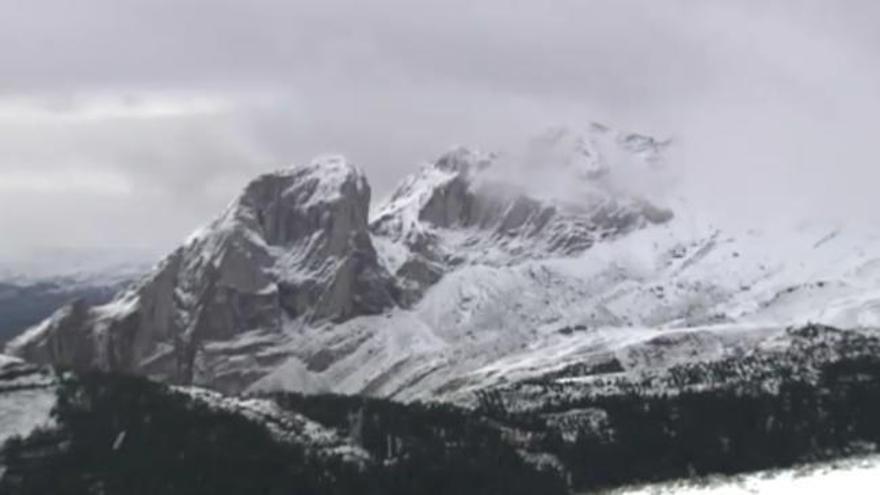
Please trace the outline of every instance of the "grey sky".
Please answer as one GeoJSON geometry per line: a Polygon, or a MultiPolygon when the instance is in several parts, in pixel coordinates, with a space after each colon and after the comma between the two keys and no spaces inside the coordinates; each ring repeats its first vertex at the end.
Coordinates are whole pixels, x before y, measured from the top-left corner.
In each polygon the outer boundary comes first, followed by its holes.
{"type": "Polygon", "coordinates": [[[593,120],[678,140],[672,159],[685,170],[685,184],[709,206],[755,218],[766,211],[872,214],[880,173],[876,157],[876,116],[880,114],[880,3],[870,0],[713,1],[709,0],[481,0],[277,1],[269,0],[0,0],[0,227],[3,233],[0,254],[40,247],[141,246],[166,249],[213,216],[251,175],[330,152],[343,152],[366,169],[377,197],[383,196],[407,172],[455,144],[501,149],[553,124],[585,125],[593,120]]]}

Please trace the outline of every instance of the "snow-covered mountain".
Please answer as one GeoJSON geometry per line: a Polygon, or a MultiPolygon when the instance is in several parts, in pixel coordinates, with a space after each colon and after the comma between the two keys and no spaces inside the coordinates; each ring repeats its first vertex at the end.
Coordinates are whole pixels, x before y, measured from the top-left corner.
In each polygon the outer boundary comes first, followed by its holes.
{"type": "Polygon", "coordinates": [[[217,220],[200,230],[148,275],[104,306],[70,305],[10,343],[8,351],[31,361],[132,372],[175,383],[201,385],[232,392],[278,389],[362,393],[403,399],[440,398],[468,401],[475,390],[548,375],[577,363],[606,362],[611,355],[625,371],[665,366],[697,357],[718,358],[742,348],[731,340],[757,346],[777,341],[787,325],[814,321],[849,327],[876,325],[880,308],[880,237],[863,228],[807,224],[789,228],[736,229],[700,215],[685,199],[666,194],[671,176],[662,156],[667,142],[594,125],[582,133],[554,129],[513,153],[497,154],[458,148],[412,174],[369,217],[370,189],[362,170],[340,157],[327,157],[254,179],[217,220]]]}

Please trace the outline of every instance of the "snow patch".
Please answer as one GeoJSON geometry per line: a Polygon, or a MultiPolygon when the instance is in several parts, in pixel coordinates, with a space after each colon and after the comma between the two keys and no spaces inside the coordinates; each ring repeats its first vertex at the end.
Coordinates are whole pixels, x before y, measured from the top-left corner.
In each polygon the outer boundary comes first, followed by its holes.
{"type": "Polygon", "coordinates": [[[653,495],[670,494],[687,495],[691,494],[722,495],[754,494],[793,495],[823,495],[831,493],[840,493],[850,495],[872,495],[877,492],[877,487],[880,482],[880,456],[870,456],[862,458],[837,461],[803,466],[791,469],[767,471],[732,477],[716,477],[697,482],[674,482],[617,490],[611,493],[618,495],[653,495]]]}

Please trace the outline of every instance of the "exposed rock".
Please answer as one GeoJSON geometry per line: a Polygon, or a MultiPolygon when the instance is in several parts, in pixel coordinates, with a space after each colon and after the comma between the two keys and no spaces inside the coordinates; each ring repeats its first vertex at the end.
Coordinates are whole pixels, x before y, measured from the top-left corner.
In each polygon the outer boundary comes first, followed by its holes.
{"type": "MultiPolygon", "coordinates": [[[[287,389],[309,392],[370,393],[410,399],[441,391],[458,392],[484,378],[476,372],[491,362],[527,349],[537,336],[548,332],[556,339],[561,324],[582,325],[591,329],[626,321],[612,305],[627,293],[601,295],[632,275],[613,264],[585,274],[552,262],[566,259],[574,263],[600,243],[613,243],[639,230],[671,220],[672,214],[623,184],[619,174],[638,173],[651,177],[660,165],[662,143],[594,127],[585,137],[565,132],[549,133],[521,156],[488,155],[459,147],[408,178],[370,221],[370,189],[362,172],[339,157],[321,158],[308,165],[264,175],[252,181],[219,218],[195,234],[161,262],[151,274],[104,305],[72,304],[9,344],[9,352],[35,362],[142,374],[173,383],[201,385],[229,392],[287,389]]],[[[657,321],[680,316],[680,309],[643,305],[657,321]]]]}
{"type": "MultiPolygon", "coordinates": [[[[316,159],[311,165],[258,176],[216,221],[191,237],[183,246],[167,257],[152,274],[106,305],[89,308],[77,301],[11,343],[10,351],[32,361],[81,368],[93,367],[154,375],[178,384],[216,378],[203,376],[197,368],[210,367],[212,359],[204,352],[206,343],[230,340],[248,332],[281,333],[285,321],[298,320],[305,322],[342,321],[359,315],[379,313],[395,304],[390,277],[379,264],[366,227],[371,190],[360,170],[338,157],[316,159]]],[[[241,383],[231,383],[227,388],[240,389],[241,383]]]]}
{"type": "Polygon", "coordinates": [[[647,225],[665,223],[673,217],[672,211],[654,205],[634,191],[627,191],[618,184],[613,166],[644,169],[644,175],[663,167],[659,156],[665,144],[644,136],[624,134],[614,135],[605,127],[594,127],[589,135],[578,135],[564,129],[554,129],[534,141],[522,156],[507,157],[457,148],[403,182],[370,225],[375,237],[388,239],[382,246],[395,245],[395,251],[407,253],[389,268],[399,278],[405,302],[417,300],[424,291],[465,259],[490,264],[504,264],[516,260],[578,255],[602,240],[610,240],[647,225]]]}

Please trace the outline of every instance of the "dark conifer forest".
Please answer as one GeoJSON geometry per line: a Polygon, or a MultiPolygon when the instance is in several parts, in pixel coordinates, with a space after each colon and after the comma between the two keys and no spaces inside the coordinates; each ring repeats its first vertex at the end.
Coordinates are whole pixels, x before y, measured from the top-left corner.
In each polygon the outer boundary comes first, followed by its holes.
{"type": "Polygon", "coordinates": [[[402,403],[362,397],[326,395],[273,394],[266,396],[281,412],[305,416],[355,445],[367,454],[358,461],[279,437],[264,424],[232,411],[217,410],[163,385],[140,378],[99,373],[66,374],[59,387],[53,426],[7,442],[2,453],[7,470],[0,492],[4,494],[411,494],[557,494],[592,491],[633,483],[747,472],[875,451],[880,438],[880,360],[875,341],[825,327],[793,331],[793,348],[771,359],[758,355],[723,361],[674,367],[662,377],[651,377],[619,387],[617,393],[587,393],[544,403],[537,409],[514,410],[503,393],[485,393],[474,410],[443,404],[402,403]],[[602,421],[563,425],[551,418],[570,411],[589,411],[602,421]],[[677,388],[656,387],[671,380],[679,384],[677,388]]]}

